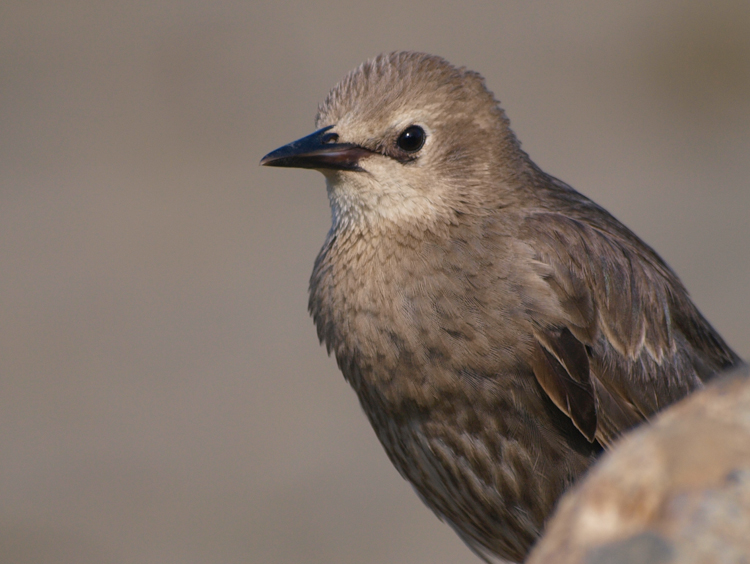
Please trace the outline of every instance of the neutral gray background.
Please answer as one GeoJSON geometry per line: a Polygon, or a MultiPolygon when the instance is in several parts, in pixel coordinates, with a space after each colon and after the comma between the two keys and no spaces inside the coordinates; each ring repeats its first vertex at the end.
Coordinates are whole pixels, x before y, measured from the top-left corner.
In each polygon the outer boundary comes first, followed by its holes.
{"type": "Polygon", "coordinates": [[[446,4],[421,1],[249,1],[5,2],[0,7],[0,557],[2,563],[436,563],[479,562],[421,503],[390,466],[349,389],[317,341],[306,311],[307,278],[330,221],[322,176],[312,171],[262,169],[256,165],[263,154],[312,130],[317,103],[346,71],[379,52],[405,48],[432,52],[482,72],[507,111],[524,146],[538,164],[605,206],[657,249],[682,277],[700,308],[741,355],[750,357],[750,4],[746,1],[470,1],[446,4]]]}

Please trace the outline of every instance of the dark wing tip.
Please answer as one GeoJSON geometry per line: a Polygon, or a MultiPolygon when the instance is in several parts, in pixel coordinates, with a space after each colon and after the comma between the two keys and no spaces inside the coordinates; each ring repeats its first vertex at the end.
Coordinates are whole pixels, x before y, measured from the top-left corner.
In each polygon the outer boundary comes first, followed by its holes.
{"type": "Polygon", "coordinates": [[[574,337],[567,328],[552,328],[537,334],[537,340],[533,363],[533,370],[539,384],[559,409],[569,416],[576,427],[591,443],[595,440],[597,429],[597,415],[594,388],[590,375],[588,357],[584,345],[574,337]]]}

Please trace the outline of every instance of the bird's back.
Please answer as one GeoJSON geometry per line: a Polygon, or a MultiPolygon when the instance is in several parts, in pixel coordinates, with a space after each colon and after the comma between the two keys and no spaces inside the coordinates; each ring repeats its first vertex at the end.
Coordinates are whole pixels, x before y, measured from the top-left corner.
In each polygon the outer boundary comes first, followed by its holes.
{"type": "Polygon", "coordinates": [[[742,362],[695,307],[681,281],[655,252],[605,210],[558,180],[542,173],[535,185],[540,194],[539,203],[527,211],[520,235],[534,250],[534,257],[541,265],[541,275],[553,290],[563,310],[563,318],[547,320],[547,327],[539,330],[543,347],[557,358],[577,348],[585,351],[582,366],[563,362],[563,374],[585,381],[587,377],[595,393],[596,439],[606,445],[627,429],[702,386],[719,372],[742,362]]]}

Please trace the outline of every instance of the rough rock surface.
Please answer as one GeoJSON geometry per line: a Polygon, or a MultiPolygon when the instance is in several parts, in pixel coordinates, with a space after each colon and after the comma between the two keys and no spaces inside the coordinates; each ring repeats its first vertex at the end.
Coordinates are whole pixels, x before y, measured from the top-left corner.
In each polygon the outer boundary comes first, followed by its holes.
{"type": "Polygon", "coordinates": [[[527,564],[657,564],[750,563],[750,373],[747,367],[734,371],[711,386],[667,410],[652,423],[628,435],[592,469],[585,479],[562,499],[542,538],[527,560],[527,564]]]}

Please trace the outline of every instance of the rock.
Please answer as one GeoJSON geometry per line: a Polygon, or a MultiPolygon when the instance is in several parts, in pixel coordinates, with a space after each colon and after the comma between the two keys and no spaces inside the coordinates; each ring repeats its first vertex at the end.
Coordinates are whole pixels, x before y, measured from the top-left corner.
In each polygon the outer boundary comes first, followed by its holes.
{"type": "Polygon", "coordinates": [[[543,536],[527,560],[527,564],[655,564],[750,563],[750,372],[744,367],[730,373],[702,391],[671,407],[649,424],[627,435],[591,469],[587,477],[563,497],[543,536]]]}

